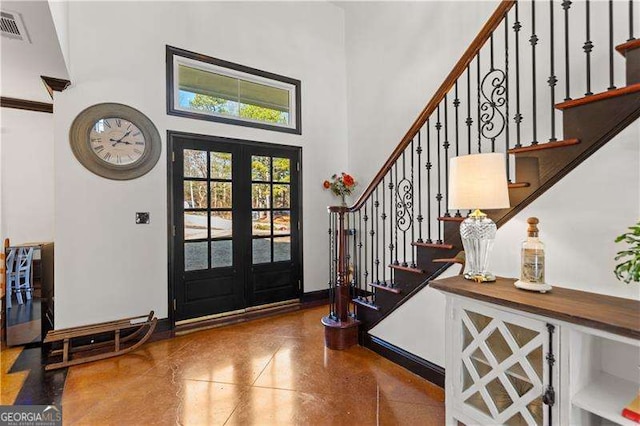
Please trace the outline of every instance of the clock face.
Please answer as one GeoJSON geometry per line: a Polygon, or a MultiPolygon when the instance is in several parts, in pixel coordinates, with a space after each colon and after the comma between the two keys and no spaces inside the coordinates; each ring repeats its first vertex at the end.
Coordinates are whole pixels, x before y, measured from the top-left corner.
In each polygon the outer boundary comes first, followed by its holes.
{"type": "Polygon", "coordinates": [[[145,150],[146,144],[143,132],[134,124],[126,119],[118,118],[101,118],[95,122],[90,132],[90,149],[100,160],[115,166],[123,166],[135,163],[141,158],[145,150]]]}

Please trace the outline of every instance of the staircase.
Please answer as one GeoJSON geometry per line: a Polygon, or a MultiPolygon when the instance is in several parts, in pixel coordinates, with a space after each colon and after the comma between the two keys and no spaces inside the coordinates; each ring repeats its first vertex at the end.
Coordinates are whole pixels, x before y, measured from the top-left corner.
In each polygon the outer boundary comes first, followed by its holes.
{"type": "Polygon", "coordinates": [[[504,152],[509,181],[510,208],[486,212],[500,227],[633,122],[640,116],[640,41],[634,38],[634,1],[597,3],[604,11],[595,11],[592,2],[565,1],[530,2],[502,1],[356,203],[350,207],[329,207],[329,277],[330,305],[328,315],[324,318],[326,345],[333,349],[343,349],[357,343],[369,345],[372,341],[369,331],[449,267],[460,262],[461,242],[458,225],[469,212],[447,210],[448,164],[451,157],[482,152],[504,152]],[[593,45],[592,34],[598,31],[605,31],[609,43],[593,45]],[[574,50],[575,40],[580,40],[581,53],[574,50]],[[614,40],[623,30],[628,39],[614,40]],[[608,87],[596,87],[606,77],[608,87]],[[582,26],[578,33],[573,29],[578,21],[582,26]]]}

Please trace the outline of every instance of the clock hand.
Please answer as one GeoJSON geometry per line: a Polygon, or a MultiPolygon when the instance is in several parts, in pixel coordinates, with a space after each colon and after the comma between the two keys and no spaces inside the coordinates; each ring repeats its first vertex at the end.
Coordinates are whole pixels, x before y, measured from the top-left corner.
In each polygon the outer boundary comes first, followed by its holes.
{"type": "Polygon", "coordinates": [[[118,143],[122,143],[130,145],[132,143],[128,142],[122,140],[127,137],[131,132],[131,131],[126,132],[121,138],[116,140],[112,138],[109,139],[111,140],[109,141],[114,142],[112,145],[114,148],[118,143]]]}

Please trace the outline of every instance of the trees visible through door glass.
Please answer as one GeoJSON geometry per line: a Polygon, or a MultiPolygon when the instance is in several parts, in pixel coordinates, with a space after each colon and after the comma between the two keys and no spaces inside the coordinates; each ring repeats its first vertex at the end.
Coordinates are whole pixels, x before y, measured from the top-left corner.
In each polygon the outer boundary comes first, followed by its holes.
{"type": "Polygon", "coordinates": [[[184,177],[199,178],[207,178],[207,151],[194,150],[184,149],[184,177]]]}
{"type": "Polygon", "coordinates": [[[207,182],[203,181],[185,180],[184,183],[184,209],[207,208],[207,182]]]}
{"type": "Polygon", "coordinates": [[[211,182],[211,208],[232,208],[232,182],[217,182],[213,181],[215,182],[211,182]]]}
{"type": "Polygon", "coordinates": [[[272,216],[273,214],[273,224],[274,234],[290,234],[291,230],[290,225],[290,221],[291,217],[289,211],[273,211],[272,216]]]}
{"type": "Polygon", "coordinates": [[[252,211],[252,233],[254,236],[261,235],[271,235],[271,212],[267,211],[252,211]]]}
{"type": "Polygon", "coordinates": [[[273,157],[273,182],[290,182],[290,173],[291,175],[290,166],[290,158],[285,158],[273,157]]]}
{"type": "Polygon", "coordinates": [[[211,179],[225,179],[230,180],[232,177],[232,153],[214,152],[210,152],[210,159],[211,179]]]}
{"type": "Polygon", "coordinates": [[[252,208],[257,209],[261,209],[270,208],[271,204],[270,202],[271,198],[271,184],[252,184],[252,208]]]}
{"type": "Polygon", "coordinates": [[[283,184],[273,184],[273,204],[274,208],[290,208],[290,186],[283,184]]]}
{"type": "Polygon", "coordinates": [[[251,168],[252,172],[252,181],[271,181],[271,157],[265,156],[252,156],[251,168]]]}

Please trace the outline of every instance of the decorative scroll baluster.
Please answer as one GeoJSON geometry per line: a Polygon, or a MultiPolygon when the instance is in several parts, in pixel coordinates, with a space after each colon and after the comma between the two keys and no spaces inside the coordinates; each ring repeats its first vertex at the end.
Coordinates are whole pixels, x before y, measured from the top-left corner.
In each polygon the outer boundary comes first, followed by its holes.
{"type": "Polygon", "coordinates": [[[635,40],[634,34],[634,30],[633,17],[634,19],[633,10],[633,1],[635,0],[629,0],[629,39],[626,41],[630,41],[635,40]]]}
{"type": "Polygon", "coordinates": [[[397,221],[403,233],[403,259],[402,266],[408,266],[407,257],[407,230],[411,223],[411,219],[409,216],[409,212],[407,204],[407,197],[410,197],[410,187],[409,182],[406,177],[406,152],[402,152],[402,179],[398,185],[398,192],[400,196],[400,203],[398,204],[397,221]]]}
{"type": "Polygon", "coordinates": [[[609,85],[608,90],[612,90],[616,88],[614,81],[614,58],[613,60],[614,53],[614,46],[613,23],[613,0],[609,0],[608,8],[609,18],[609,81],[609,85]]]}
{"type": "Polygon", "coordinates": [[[536,47],[539,40],[535,32],[535,0],[531,0],[531,9],[532,31],[529,41],[532,48],[531,52],[532,62],[532,120],[533,138],[531,145],[538,145],[537,134],[537,89],[536,66],[536,47]]]}
{"type": "MultiPolygon", "coordinates": [[[[441,140],[441,136],[440,132],[442,127],[440,120],[440,105],[437,108],[437,121],[435,126],[437,133],[437,155],[438,159],[437,178],[437,189],[438,191],[436,196],[437,204],[437,216],[439,219],[442,215],[441,200],[442,202],[441,183],[441,156],[440,152],[441,140]]],[[[437,243],[442,245],[442,227],[440,221],[438,221],[438,236],[437,243]]]]}
{"type": "Polygon", "coordinates": [[[569,41],[570,37],[569,32],[569,10],[571,6],[572,2],[569,0],[565,0],[561,3],[564,10],[564,23],[565,65],[565,101],[571,100],[570,93],[570,69],[569,46],[569,41]]]}
{"type": "Polygon", "coordinates": [[[504,20],[505,58],[504,66],[505,68],[505,114],[504,118],[505,124],[505,148],[506,166],[508,182],[511,182],[510,163],[510,155],[507,153],[510,148],[509,119],[509,42],[509,28],[508,13],[505,13],[504,20]]]}
{"type": "Polygon", "coordinates": [[[551,130],[550,142],[557,140],[556,135],[556,127],[555,88],[557,82],[557,78],[555,74],[555,53],[554,30],[554,0],[549,0],[550,12],[550,75],[547,82],[550,88],[550,94],[551,98],[550,109],[551,118],[550,122],[551,130]]]}
{"type": "Polygon", "coordinates": [[[431,201],[432,194],[431,189],[431,171],[432,167],[431,156],[430,131],[430,120],[427,120],[427,141],[426,145],[427,149],[427,160],[426,164],[427,174],[427,238],[426,242],[431,243],[433,242],[432,238],[431,225],[432,220],[431,201]]]}
{"type": "Polygon", "coordinates": [[[465,121],[467,128],[467,132],[468,154],[471,154],[471,128],[473,124],[473,120],[471,116],[471,102],[470,95],[471,89],[470,68],[469,64],[466,71],[467,79],[467,117],[465,121]]]}
{"type": "Polygon", "coordinates": [[[379,266],[380,263],[379,258],[379,246],[378,242],[379,232],[379,227],[380,223],[378,219],[379,217],[379,204],[378,191],[378,187],[376,187],[375,192],[375,200],[374,204],[375,208],[375,216],[372,210],[372,219],[375,220],[375,281],[376,283],[380,283],[379,266]]]}
{"type": "Polygon", "coordinates": [[[380,187],[382,194],[382,212],[381,216],[382,224],[382,283],[385,284],[386,282],[386,269],[387,271],[386,262],[386,233],[385,229],[386,219],[386,213],[385,190],[385,180],[386,176],[383,176],[382,182],[380,187]]]}
{"type": "Polygon", "coordinates": [[[516,113],[514,117],[514,121],[516,125],[516,141],[515,148],[519,148],[522,147],[521,140],[521,123],[523,119],[520,108],[520,77],[519,54],[519,34],[522,27],[519,18],[519,3],[516,1],[515,8],[515,21],[513,27],[515,35],[515,56],[516,78],[516,113]]]}
{"type": "Polygon", "coordinates": [[[491,54],[489,71],[482,79],[479,90],[483,100],[480,105],[480,129],[482,137],[491,141],[491,152],[495,152],[495,142],[504,130],[507,119],[501,109],[505,106],[507,100],[505,95],[506,91],[506,75],[504,71],[496,68],[493,58],[494,44],[491,36],[490,50],[491,54]]]}
{"type": "Polygon", "coordinates": [[[397,206],[399,205],[399,193],[398,168],[398,164],[397,161],[394,165],[394,174],[395,174],[394,178],[396,183],[396,187],[394,188],[395,192],[395,201],[393,204],[395,210],[396,208],[395,223],[395,243],[394,241],[395,249],[395,253],[396,255],[393,264],[395,265],[399,265],[399,253],[400,249],[398,243],[399,221],[397,206]]]}
{"type": "Polygon", "coordinates": [[[448,103],[447,96],[445,93],[444,100],[444,140],[443,144],[445,159],[444,166],[445,164],[445,210],[444,217],[450,217],[450,214],[448,210],[448,202],[449,194],[448,187],[449,169],[448,165],[449,161],[449,150],[450,144],[448,138],[448,103]]]}
{"type": "MultiPolygon", "coordinates": [[[[453,103],[455,110],[455,146],[456,156],[460,156],[459,147],[459,110],[460,102],[458,90],[458,81],[456,81],[455,86],[455,98],[453,103]]],[[[461,214],[459,210],[456,210],[455,217],[461,217],[461,214]]]]}
{"type": "Polygon", "coordinates": [[[588,96],[592,95],[591,88],[591,53],[594,46],[590,36],[590,0],[585,0],[586,6],[586,40],[583,46],[584,51],[586,56],[586,91],[585,95],[588,96]]]}
{"type": "Polygon", "coordinates": [[[417,136],[418,142],[417,152],[418,174],[418,214],[417,218],[418,226],[418,238],[417,242],[421,243],[423,242],[422,233],[422,224],[423,220],[422,209],[422,193],[421,164],[422,166],[421,159],[422,148],[421,143],[421,130],[418,130],[417,136]]]}
{"type": "MultiPolygon", "coordinates": [[[[490,74],[496,70],[494,64],[494,38],[493,34],[491,34],[490,41],[490,74]]],[[[491,142],[491,152],[495,152],[495,141],[496,137],[495,135],[490,138],[491,142]]]]}

